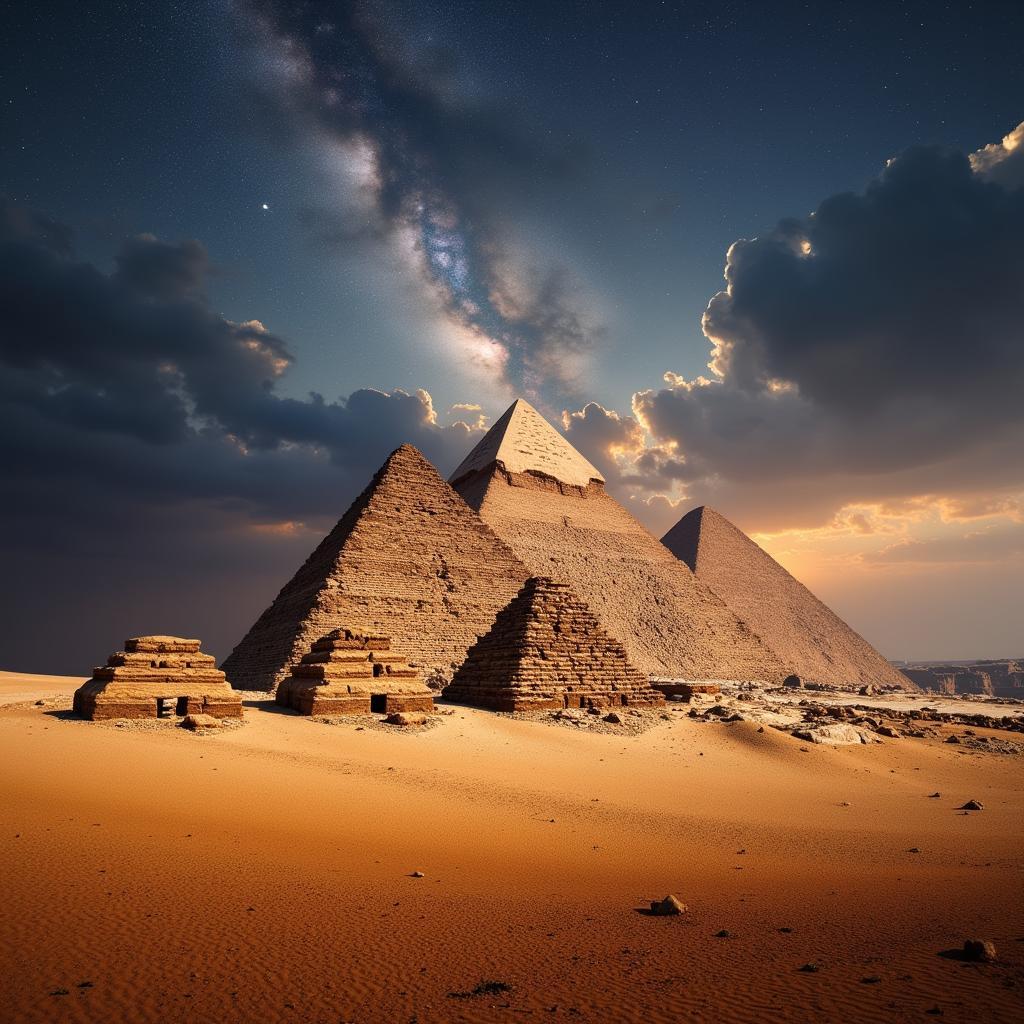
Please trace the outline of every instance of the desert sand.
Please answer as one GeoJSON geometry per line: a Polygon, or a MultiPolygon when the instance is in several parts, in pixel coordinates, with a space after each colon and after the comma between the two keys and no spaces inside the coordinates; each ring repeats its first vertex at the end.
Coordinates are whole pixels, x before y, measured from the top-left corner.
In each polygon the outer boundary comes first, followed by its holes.
{"type": "Polygon", "coordinates": [[[414,1022],[545,1020],[614,1021],[904,1021],[1018,1021],[1024,1014],[1024,849],[1024,759],[966,751],[931,738],[834,748],[806,744],[753,722],[707,723],[690,720],[683,704],[640,735],[601,734],[454,706],[422,732],[329,725],[247,698],[243,725],[198,736],[165,722],[123,727],[79,721],[68,712],[78,679],[0,674],[0,857],[1,1020],[8,1021],[172,1021],[414,1022]],[[993,940],[1000,962],[974,965],[938,955],[971,937],[993,940]],[[651,917],[639,911],[672,892],[689,907],[680,917],[651,917]],[[978,814],[954,810],[970,798],[985,804],[978,814]]]}

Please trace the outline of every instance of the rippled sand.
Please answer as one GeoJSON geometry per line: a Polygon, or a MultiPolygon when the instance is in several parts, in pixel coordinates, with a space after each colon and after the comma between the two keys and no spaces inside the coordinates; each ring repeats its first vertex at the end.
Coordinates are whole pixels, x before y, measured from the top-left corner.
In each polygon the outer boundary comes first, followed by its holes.
{"type": "Polygon", "coordinates": [[[175,728],[125,729],[74,721],[66,712],[75,680],[2,674],[0,715],[0,900],[0,1019],[16,1021],[154,1021],[418,1022],[544,1020],[607,1021],[921,1021],[937,1008],[945,1021],[1017,1021],[1024,1015],[1023,760],[963,752],[937,741],[907,740],[836,749],[809,746],[751,723],[695,724],[682,713],[637,737],[592,734],[460,708],[429,731],[407,734],[324,725],[250,703],[243,727],[200,737],[175,728]],[[970,936],[993,939],[1002,961],[974,966],[938,956],[970,936]],[[672,891],[690,906],[682,918],[651,918],[637,910],[672,891]],[[966,816],[953,810],[970,797],[983,801],[986,810],[966,816]]]}

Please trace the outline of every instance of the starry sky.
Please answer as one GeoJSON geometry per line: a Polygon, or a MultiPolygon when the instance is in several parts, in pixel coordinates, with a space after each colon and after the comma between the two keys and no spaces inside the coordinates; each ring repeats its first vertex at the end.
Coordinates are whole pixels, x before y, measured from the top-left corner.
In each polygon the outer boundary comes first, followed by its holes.
{"type": "Polygon", "coordinates": [[[222,658],[396,444],[411,440],[446,474],[515,396],[526,396],[605,472],[609,487],[658,536],[692,506],[708,502],[738,523],[892,658],[1024,656],[1024,421],[1019,402],[1024,373],[1024,77],[1024,12],[1018,3],[358,3],[212,2],[22,5],[8,12],[0,48],[0,428],[4,453],[2,561],[25,582],[0,633],[2,667],[81,672],[133,632],[198,634],[222,658]],[[65,646],[47,643],[55,626],[69,630],[65,646]]]}

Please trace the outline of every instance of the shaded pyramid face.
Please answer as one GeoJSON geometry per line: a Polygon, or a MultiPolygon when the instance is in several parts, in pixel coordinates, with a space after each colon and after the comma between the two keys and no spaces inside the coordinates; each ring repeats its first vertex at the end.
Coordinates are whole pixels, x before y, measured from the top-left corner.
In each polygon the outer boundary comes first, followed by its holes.
{"type": "Polygon", "coordinates": [[[469,646],[490,627],[497,612],[513,597],[529,573],[416,449],[405,444],[389,457],[372,481],[245,636],[222,666],[234,688],[271,691],[320,638],[337,628],[390,637],[393,650],[424,670],[438,668],[448,672],[462,661],[469,646]]]}
{"type": "Polygon", "coordinates": [[[534,575],[551,577],[572,587],[610,634],[623,645],[634,665],[645,674],[687,679],[781,680],[785,674],[776,656],[723,602],[616,501],[605,493],[602,476],[526,403],[519,401],[497,422],[451,477],[454,487],[534,575]]]}
{"type": "Polygon", "coordinates": [[[567,585],[545,578],[531,577],[513,600],[499,613],[491,629],[473,646],[444,694],[446,699],[502,711],[512,712],[571,707],[613,707],[663,704],[664,699],[631,664],[623,647],[603,629],[594,615],[567,585]]]}
{"type": "Polygon", "coordinates": [[[690,511],[665,536],[662,543],[706,582],[776,653],[788,671],[805,680],[833,685],[897,685],[909,689],[908,680],[861,637],[752,540],[712,508],[702,507],[690,511]]]}

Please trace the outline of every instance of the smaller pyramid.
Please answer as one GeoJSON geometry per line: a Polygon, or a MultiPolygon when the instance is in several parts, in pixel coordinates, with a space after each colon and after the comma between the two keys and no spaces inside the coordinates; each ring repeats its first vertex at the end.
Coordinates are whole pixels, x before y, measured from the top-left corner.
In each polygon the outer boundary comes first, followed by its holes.
{"type": "Polygon", "coordinates": [[[410,666],[402,656],[392,651],[389,637],[360,634],[348,629],[337,629],[313,643],[312,648],[277,687],[275,703],[308,715],[325,715],[387,713],[406,711],[433,712],[433,694],[425,684],[419,670],[410,666]]]}
{"type": "Polygon", "coordinates": [[[662,542],[726,603],[777,654],[787,672],[807,681],[829,685],[882,685],[913,689],[913,684],[866,641],[757,544],[715,510],[705,506],[690,511],[662,538],[662,542]]]}
{"type": "Polygon", "coordinates": [[[75,713],[91,720],[122,718],[132,719],[181,717],[187,714],[205,714],[217,718],[242,716],[240,697],[228,684],[224,673],[218,670],[213,656],[201,653],[199,640],[167,636],[143,636],[125,640],[125,650],[112,654],[105,665],[94,669],[92,678],[74,693],[73,706],[75,713]]]}
{"type": "Polygon", "coordinates": [[[594,615],[569,586],[545,577],[531,577],[507,606],[501,610],[489,632],[474,645],[444,693],[445,699],[506,712],[533,711],[546,709],[664,704],[663,696],[651,688],[645,676],[632,666],[622,646],[605,632],[594,615]]]}

